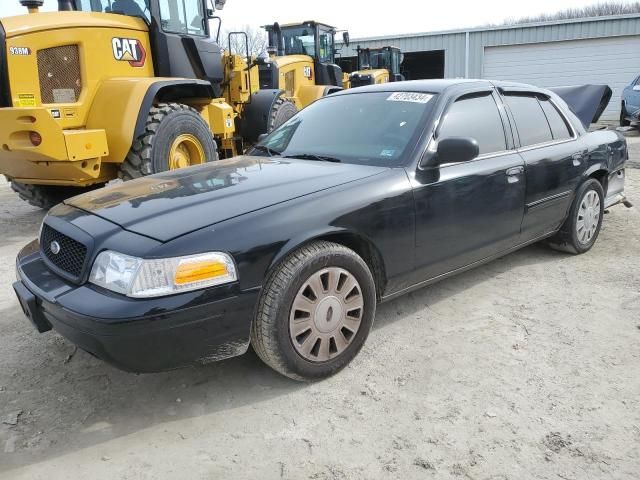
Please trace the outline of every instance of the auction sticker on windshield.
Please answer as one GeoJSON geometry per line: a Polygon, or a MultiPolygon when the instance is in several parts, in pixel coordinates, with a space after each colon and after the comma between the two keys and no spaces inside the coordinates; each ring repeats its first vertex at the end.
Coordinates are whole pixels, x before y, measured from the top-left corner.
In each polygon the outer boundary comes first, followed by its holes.
{"type": "Polygon", "coordinates": [[[412,92],[397,92],[390,95],[387,99],[387,101],[404,102],[420,103],[425,104],[429,102],[434,96],[431,94],[412,92]]]}

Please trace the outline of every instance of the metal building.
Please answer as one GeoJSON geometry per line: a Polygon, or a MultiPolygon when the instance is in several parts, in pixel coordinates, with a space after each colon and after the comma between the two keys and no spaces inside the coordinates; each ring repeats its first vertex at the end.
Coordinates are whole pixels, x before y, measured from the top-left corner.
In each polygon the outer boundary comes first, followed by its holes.
{"type": "Polygon", "coordinates": [[[623,88],[640,74],[640,14],[624,15],[460,30],[353,39],[350,46],[342,49],[343,65],[348,69],[354,63],[357,46],[370,47],[390,45],[399,47],[405,54],[403,69],[409,79],[436,78],[490,78],[519,81],[545,87],[593,83],[610,85],[615,94],[601,119],[612,122],[619,118],[621,102],[620,97],[623,88]]]}

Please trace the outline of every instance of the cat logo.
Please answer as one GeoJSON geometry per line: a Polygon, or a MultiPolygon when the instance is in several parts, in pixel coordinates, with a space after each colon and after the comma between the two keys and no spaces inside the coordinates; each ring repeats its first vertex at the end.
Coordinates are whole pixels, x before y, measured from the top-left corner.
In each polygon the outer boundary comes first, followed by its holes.
{"type": "Polygon", "coordinates": [[[114,58],[119,61],[127,61],[133,67],[143,67],[146,59],[146,52],[140,40],[136,39],[120,38],[112,38],[112,45],[114,58]]]}

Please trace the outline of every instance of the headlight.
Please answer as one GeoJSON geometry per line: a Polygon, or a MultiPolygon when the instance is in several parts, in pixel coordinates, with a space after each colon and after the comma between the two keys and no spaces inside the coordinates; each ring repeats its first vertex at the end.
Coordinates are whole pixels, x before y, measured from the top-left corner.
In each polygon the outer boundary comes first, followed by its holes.
{"type": "Polygon", "coordinates": [[[106,251],[99,254],[93,265],[89,281],[94,284],[109,290],[135,298],[144,298],[164,296],[179,293],[215,286],[237,281],[238,277],[235,265],[231,257],[224,253],[207,253],[182,257],[146,260],[111,251],[106,251]]]}

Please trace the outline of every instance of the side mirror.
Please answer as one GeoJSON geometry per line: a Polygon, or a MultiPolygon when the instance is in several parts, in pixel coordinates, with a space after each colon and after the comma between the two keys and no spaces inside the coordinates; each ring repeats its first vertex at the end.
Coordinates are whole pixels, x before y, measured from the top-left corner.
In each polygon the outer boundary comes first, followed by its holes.
{"type": "Polygon", "coordinates": [[[343,32],[343,41],[344,45],[348,47],[350,44],[350,36],[348,31],[344,31],[346,32],[343,32]]]}
{"type": "Polygon", "coordinates": [[[257,139],[258,141],[259,142],[260,142],[267,138],[270,135],[267,133],[262,133],[264,134],[260,134],[257,139]]]}
{"type": "Polygon", "coordinates": [[[460,163],[472,160],[479,156],[479,146],[477,142],[474,138],[466,137],[449,137],[438,140],[437,151],[432,165],[439,165],[451,163],[460,163]]]}
{"type": "Polygon", "coordinates": [[[633,88],[634,91],[640,91],[640,85],[635,85],[633,88]]]}

